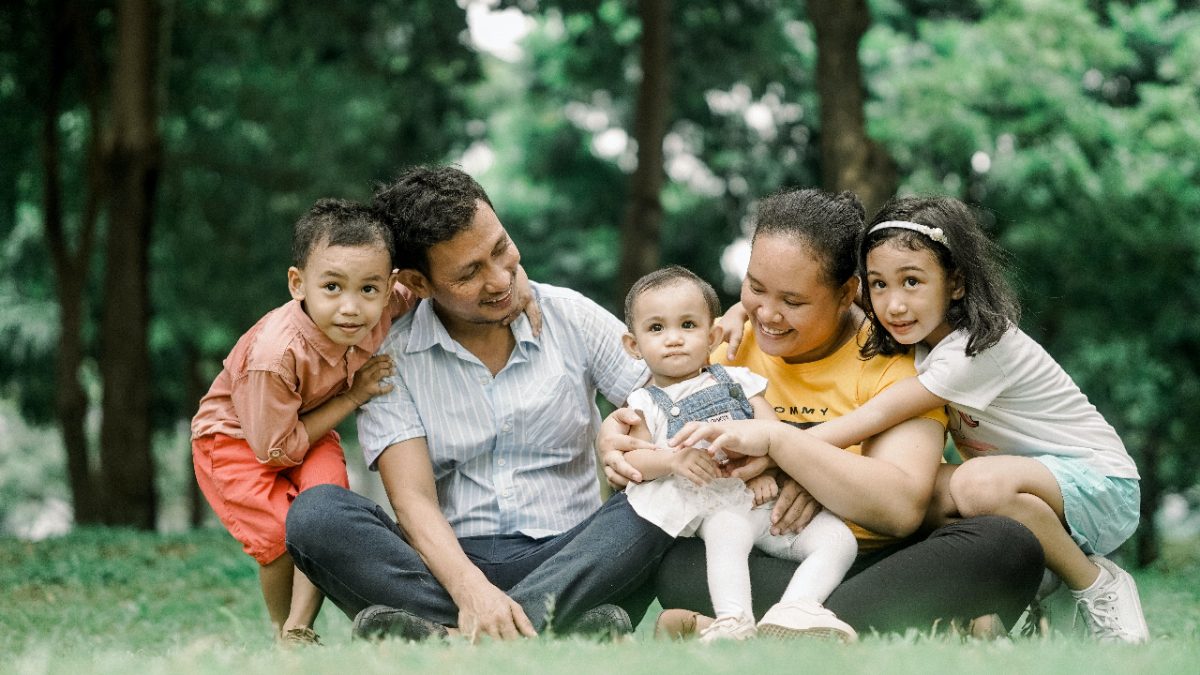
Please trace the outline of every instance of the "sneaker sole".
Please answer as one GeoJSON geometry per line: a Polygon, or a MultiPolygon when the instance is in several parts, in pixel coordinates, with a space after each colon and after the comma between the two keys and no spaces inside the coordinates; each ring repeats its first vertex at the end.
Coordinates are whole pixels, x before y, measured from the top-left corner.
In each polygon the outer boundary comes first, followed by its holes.
{"type": "Polygon", "coordinates": [[[785,640],[806,639],[828,641],[836,641],[844,644],[854,641],[855,637],[844,631],[828,627],[805,629],[796,629],[774,624],[759,624],[757,629],[760,637],[785,640]]]}

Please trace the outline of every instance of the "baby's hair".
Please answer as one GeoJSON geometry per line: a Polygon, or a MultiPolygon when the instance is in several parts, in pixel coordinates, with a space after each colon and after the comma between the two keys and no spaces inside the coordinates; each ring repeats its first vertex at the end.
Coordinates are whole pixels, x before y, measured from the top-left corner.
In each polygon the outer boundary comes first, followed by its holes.
{"type": "Polygon", "coordinates": [[[624,305],[625,323],[631,332],[635,326],[633,307],[638,297],[650,290],[682,283],[692,283],[700,290],[710,315],[709,319],[714,319],[719,316],[721,312],[720,301],[713,287],[707,282],[691,271],[681,266],[671,265],[646,274],[635,282],[627,294],[624,305]]]}
{"type": "Polygon", "coordinates": [[[808,248],[822,262],[823,270],[831,288],[839,288],[855,275],[856,266],[855,250],[863,228],[865,213],[863,206],[852,192],[846,191],[836,194],[816,189],[794,189],[779,192],[764,199],[758,205],[753,240],[763,235],[787,235],[808,248]]]}
{"type": "Polygon", "coordinates": [[[468,174],[455,166],[416,166],[407,170],[391,183],[377,186],[374,196],[374,205],[384,214],[397,244],[397,255],[394,259],[394,266],[400,269],[415,269],[428,277],[430,273],[428,251],[432,246],[449,240],[470,227],[480,202],[493,206],[483,187],[468,174]]]}
{"type": "Polygon", "coordinates": [[[390,261],[395,252],[392,234],[377,211],[365,205],[345,200],[327,198],[319,200],[295,224],[293,233],[292,252],[293,265],[300,269],[304,268],[312,252],[318,245],[350,247],[377,246],[387,251],[390,261]]]}
{"type": "Polygon", "coordinates": [[[937,242],[926,233],[900,227],[881,228],[873,231],[868,227],[859,247],[858,263],[863,287],[863,306],[871,322],[867,339],[861,351],[863,357],[868,358],[877,354],[890,355],[908,352],[908,347],[897,342],[880,323],[870,300],[866,260],[871,250],[886,242],[912,250],[929,250],[943,269],[948,280],[957,277],[964,290],[962,298],[950,301],[945,318],[953,330],[964,330],[968,335],[966,354],[972,356],[996,344],[1006,331],[1020,320],[1020,306],[1006,278],[1006,253],[986,235],[972,209],[960,201],[950,197],[908,197],[891,200],[873,217],[872,226],[889,221],[906,222],[942,230],[937,242]]]}

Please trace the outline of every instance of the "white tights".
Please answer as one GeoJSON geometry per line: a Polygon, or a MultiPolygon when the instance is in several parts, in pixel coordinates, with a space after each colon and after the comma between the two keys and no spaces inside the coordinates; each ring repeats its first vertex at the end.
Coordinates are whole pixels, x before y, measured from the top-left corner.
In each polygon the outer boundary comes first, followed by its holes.
{"type": "Polygon", "coordinates": [[[753,616],[751,590],[747,558],[752,547],[757,546],[766,553],[800,563],[780,601],[810,600],[822,603],[840,582],[852,564],[857,553],[857,544],[853,535],[842,520],[828,511],[822,511],[797,535],[770,535],[770,504],[753,510],[724,510],[708,515],[696,533],[705,543],[708,585],[716,617],[735,615],[753,616]]]}

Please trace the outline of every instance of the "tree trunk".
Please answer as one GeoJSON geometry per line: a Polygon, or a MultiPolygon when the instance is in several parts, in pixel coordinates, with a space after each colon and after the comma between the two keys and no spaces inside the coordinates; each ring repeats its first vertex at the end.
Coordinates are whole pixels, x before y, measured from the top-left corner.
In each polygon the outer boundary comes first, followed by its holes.
{"type": "Polygon", "coordinates": [[[667,127],[670,90],[670,59],[669,52],[671,0],[639,0],[639,13],[642,22],[641,59],[642,78],[639,88],[634,124],[638,156],[637,167],[631,179],[628,207],[621,228],[621,251],[616,304],[620,307],[627,291],[638,278],[660,265],[662,208],[661,193],[664,181],[663,143],[667,127]]]}
{"type": "Polygon", "coordinates": [[[120,0],[117,6],[112,105],[112,147],[109,164],[112,194],[107,245],[101,367],[104,384],[101,454],[106,493],[106,522],[154,529],[157,508],[151,447],[150,394],[152,383],[147,337],[149,319],[148,256],[160,162],[160,140],[157,129],[160,8],[156,0],[120,0]]]}
{"type": "Polygon", "coordinates": [[[856,193],[866,208],[868,217],[894,194],[898,183],[896,167],[887,151],[867,136],[864,107],[865,90],[858,53],[860,41],[872,21],[866,0],[808,0],[807,10],[815,30],[817,49],[817,85],[820,102],[820,133],[819,142],[823,188],[832,191],[849,190],[856,193]]]}
{"type": "MultiPolygon", "coordinates": [[[[43,110],[43,136],[42,141],[44,234],[54,267],[59,314],[59,338],[55,361],[55,411],[67,457],[67,471],[72,496],[74,520],[77,524],[99,522],[102,511],[90,462],[85,423],[89,399],[79,379],[84,354],[83,341],[84,294],[96,223],[94,186],[89,182],[78,244],[73,252],[66,232],[62,202],[61,141],[58,131],[62,90],[69,66],[66,60],[68,53],[91,54],[91,44],[82,28],[78,7],[72,3],[57,2],[51,11],[47,95],[43,110]],[[74,45],[69,41],[72,32],[79,40],[74,45]]],[[[97,175],[98,140],[95,128],[98,92],[91,86],[92,70],[84,72],[92,125],[86,161],[89,176],[97,175]]]]}
{"type": "MultiPolygon", "coordinates": [[[[204,376],[198,346],[189,343],[186,348],[187,370],[187,384],[188,400],[197,404],[206,393],[210,383],[204,376]]],[[[211,511],[200,489],[197,481],[193,478],[189,483],[189,523],[192,528],[198,528],[203,525],[206,518],[211,511]]],[[[185,453],[187,464],[187,475],[194,476],[194,468],[190,444],[185,453]]]]}
{"type": "Polygon", "coordinates": [[[1141,495],[1140,510],[1140,524],[1136,533],[1137,547],[1137,566],[1144,569],[1158,559],[1160,552],[1158,534],[1154,517],[1160,507],[1162,499],[1162,486],[1159,480],[1160,440],[1164,435],[1160,429],[1149,435],[1150,440],[1144,448],[1139,466],[1141,495]]]}

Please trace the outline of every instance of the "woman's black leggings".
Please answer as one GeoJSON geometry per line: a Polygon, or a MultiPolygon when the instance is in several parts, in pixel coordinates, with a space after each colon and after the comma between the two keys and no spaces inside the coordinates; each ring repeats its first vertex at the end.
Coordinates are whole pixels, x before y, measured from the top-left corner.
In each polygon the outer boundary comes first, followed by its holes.
{"type": "MultiPolygon", "coordinates": [[[[1043,574],[1044,554],[1033,533],[1012,519],[996,516],[981,516],[962,520],[881,550],[860,555],[842,583],[823,604],[859,632],[903,632],[912,627],[925,632],[953,621],[963,623],[981,615],[998,614],[1010,629],[1027,605],[1031,604],[1043,574]]],[[[667,552],[657,575],[657,594],[663,608],[686,608],[712,616],[712,606],[708,593],[703,542],[695,538],[682,538],[667,552]]],[[[769,556],[756,550],[749,557],[755,616],[759,617],[780,598],[798,564],[769,556]]]]}

